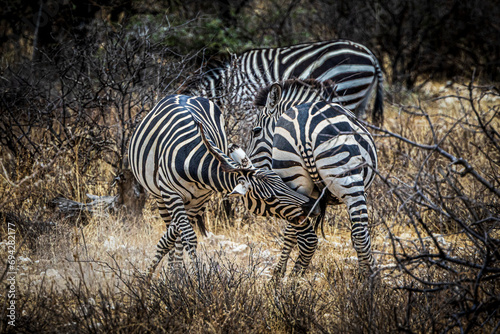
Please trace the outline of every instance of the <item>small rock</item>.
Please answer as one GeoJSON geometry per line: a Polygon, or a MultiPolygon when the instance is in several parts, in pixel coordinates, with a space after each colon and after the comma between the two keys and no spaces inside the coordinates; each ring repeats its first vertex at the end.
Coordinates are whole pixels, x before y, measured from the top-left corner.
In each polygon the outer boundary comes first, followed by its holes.
{"type": "Polygon", "coordinates": [[[47,269],[45,273],[46,276],[49,277],[53,277],[57,278],[61,277],[61,276],[57,270],[50,268],[52,269],[47,269]]]}
{"type": "Polygon", "coordinates": [[[247,245],[243,244],[242,244],[238,246],[237,246],[232,249],[232,252],[235,253],[240,254],[245,253],[249,251],[249,247],[247,245]]]}
{"type": "Polygon", "coordinates": [[[18,259],[19,262],[22,263],[32,263],[32,260],[31,259],[27,257],[19,256],[18,259]]]}

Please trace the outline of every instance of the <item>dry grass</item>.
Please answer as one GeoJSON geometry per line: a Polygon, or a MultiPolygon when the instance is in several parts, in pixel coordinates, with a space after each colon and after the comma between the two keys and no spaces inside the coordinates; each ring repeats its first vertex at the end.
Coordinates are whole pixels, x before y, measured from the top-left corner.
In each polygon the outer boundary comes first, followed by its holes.
{"type": "MultiPolygon", "coordinates": [[[[22,246],[18,257],[19,271],[17,276],[18,308],[16,327],[25,331],[86,332],[141,332],[145,330],[161,331],[226,332],[243,331],[268,332],[310,331],[317,332],[327,331],[360,332],[350,326],[352,316],[364,318],[358,329],[376,329],[378,324],[360,314],[350,314],[349,307],[358,310],[359,303],[364,308],[374,308],[370,317],[374,318],[380,307],[387,308],[386,302],[372,304],[374,300],[365,300],[366,294],[372,290],[357,279],[355,253],[351,250],[348,232],[327,228],[328,238],[322,241],[308,274],[302,279],[285,278],[281,284],[273,283],[270,272],[279,254],[279,241],[263,232],[279,228],[270,228],[265,220],[258,220],[241,232],[237,227],[218,228],[222,234],[214,234],[200,240],[199,250],[202,267],[199,272],[194,272],[186,258],[187,272],[170,273],[166,264],[158,271],[151,287],[145,283],[142,275],[154,254],[155,244],[163,232],[163,224],[154,216],[154,212],[147,212],[143,218],[138,219],[116,215],[108,218],[91,218],[85,227],[56,231],[39,239],[38,251],[32,252],[22,246]]],[[[386,298],[382,292],[377,298],[386,298]]],[[[393,295],[394,291],[383,288],[393,295]]]]}
{"type": "MultiPolygon", "coordinates": [[[[10,166],[20,171],[15,180],[2,179],[0,186],[1,198],[10,197],[10,203],[2,200],[4,212],[13,212],[17,219],[16,260],[19,267],[16,277],[16,328],[1,323],[1,332],[206,332],[210,333],[245,332],[299,333],[303,332],[340,333],[434,332],[457,331],[459,327],[452,318],[467,300],[461,298],[462,286],[424,294],[422,280],[474,286],[469,272],[444,271],[425,262],[404,262],[404,257],[421,254],[422,249],[432,253],[441,249],[451,256],[474,260],[480,247],[441,213],[430,210],[419,211],[424,225],[417,225],[395,196],[397,188],[390,188],[384,180],[390,180],[399,185],[415,183],[415,175],[420,173],[423,178],[447,164],[443,158],[402,143],[393,137],[381,136],[376,139],[379,150],[380,176],[368,193],[372,241],[380,271],[377,280],[359,280],[356,255],[351,245],[347,212],[344,207],[330,208],[325,229],[326,238],[320,238],[319,248],[305,276],[300,278],[287,277],[279,282],[272,281],[271,271],[279,256],[281,244],[280,235],[284,225],[278,220],[253,217],[239,206],[233,219],[225,218],[217,197],[210,206],[206,218],[210,236],[199,239],[200,267],[196,271],[188,259],[182,272],[170,272],[164,259],[151,285],[144,281],[143,273],[154,255],[156,243],[165,230],[153,204],[149,202],[142,217],[132,217],[119,212],[68,221],[46,207],[51,197],[60,194],[73,195],[75,200],[84,201],[85,193],[101,195],[109,194],[113,170],[101,161],[82,173],[77,162],[66,155],[59,156],[52,167],[19,185],[23,177],[38,173],[36,169],[22,170],[20,161],[10,166]]],[[[453,126],[463,110],[457,99],[439,97],[458,93],[452,88],[429,86],[419,95],[399,96],[399,102],[386,106],[386,128],[415,142],[432,145],[432,129],[439,139],[449,133],[441,145],[452,152],[459,152],[485,175],[499,172],[477,145],[482,136],[463,126],[453,126]],[[401,110],[418,110],[410,106],[423,106],[430,117],[407,114],[401,110]]],[[[500,316],[490,311],[488,316],[459,318],[463,328],[475,331],[493,332],[500,316]]],[[[476,180],[466,177],[463,181],[465,195],[475,198],[491,198],[492,205],[499,205],[498,199],[479,187],[476,180]]],[[[498,294],[499,285],[493,281],[482,286],[475,296],[498,294]]],[[[1,267],[7,269],[8,248],[4,238],[0,250],[1,267]]],[[[2,237],[7,236],[6,225],[10,218],[4,215],[2,237]]],[[[7,295],[2,291],[0,305],[7,305],[7,295]]],[[[498,104],[498,100],[486,100],[487,108],[498,104]]],[[[7,152],[2,152],[2,160],[8,161],[7,152]]],[[[496,119],[492,125],[498,131],[499,125],[496,119]]],[[[449,197],[450,204],[457,200],[449,197]]]]}

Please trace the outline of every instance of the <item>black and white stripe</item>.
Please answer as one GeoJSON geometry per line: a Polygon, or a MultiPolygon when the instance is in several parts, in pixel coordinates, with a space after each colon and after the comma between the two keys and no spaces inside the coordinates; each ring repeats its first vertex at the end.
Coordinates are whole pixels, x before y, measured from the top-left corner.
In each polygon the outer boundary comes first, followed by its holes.
{"type": "MultiPolygon", "coordinates": [[[[376,149],[373,139],[369,133],[359,122],[352,113],[338,104],[325,101],[323,97],[328,94],[328,88],[318,82],[294,80],[279,84],[275,84],[263,90],[256,102],[261,105],[265,102],[264,108],[261,112],[249,149],[250,157],[256,166],[269,167],[270,162],[274,171],[293,189],[309,197],[318,198],[322,190],[326,187],[329,204],[346,204],[350,216],[352,241],[357,252],[361,271],[365,273],[371,273],[374,264],[368,227],[368,214],[365,195],[365,190],[372,183],[377,165],[376,149]]],[[[307,267],[316,249],[317,237],[310,222],[299,223],[293,222],[286,227],[284,249],[276,272],[284,273],[291,249],[298,243],[299,249],[299,257],[295,266],[295,271],[302,271],[307,267]]]]}
{"type": "Polygon", "coordinates": [[[265,48],[246,51],[221,67],[213,67],[206,72],[199,83],[196,92],[211,98],[220,98],[221,105],[235,106],[247,110],[252,107],[251,102],[258,91],[262,88],[276,82],[294,78],[301,79],[314,79],[324,82],[329,81],[335,93],[331,100],[355,112],[358,117],[366,119],[365,110],[371,96],[372,91],[376,88],[375,106],[372,117],[374,124],[381,124],[383,120],[383,77],[379,63],[375,56],[367,47],[349,40],[333,40],[311,43],[305,43],[291,46],[276,48],[265,48]]]}
{"type": "MultiPolygon", "coordinates": [[[[242,196],[246,207],[253,213],[264,216],[271,215],[292,221],[306,215],[308,210],[312,207],[312,200],[291,190],[274,172],[250,167],[245,169],[227,156],[230,152],[224,130],[224,120],[218,107],[206,98],[172,95],[161,100],[137,127],[132,136],[129,148],[129,158],[132,171],[140,183],[156,198],[161,215],[167,226],[167,231],[158,242],[156,255],[150,271],[152,273],[165,254],[174,250],[175,243],[182,245],[178,251],[182,253],[183,247],[195,261],[197,237],[190,223],[197,223],[201,231],[206,231],[202,217],[206,203],[215,191],[235,196],[242,196]]],[[[246,158],[244,152],[240,149],[234,155],[246,158]]]]}

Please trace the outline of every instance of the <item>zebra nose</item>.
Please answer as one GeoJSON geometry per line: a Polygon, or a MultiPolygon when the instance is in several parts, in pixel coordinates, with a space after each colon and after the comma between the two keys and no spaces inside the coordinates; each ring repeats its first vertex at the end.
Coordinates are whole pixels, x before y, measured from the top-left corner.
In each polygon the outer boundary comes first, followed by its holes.
{"type": "Polygon", "coordinates": [[[320,206],[315,205],[317,206],[314,206],[312,212],[311,211],[311,216],[316,216],[320,215],[321,211],[319,207],[320,206]]]}
{"type": "Polygon", "coordinates": [[[304,215],[301,220],[307,217],[314,217],[319,215],[320,214],[320,210],[319,205],[316,205],[316,200],[310,198],[308,202],[303,205],[302,208],[304,212],[304,215]]]}

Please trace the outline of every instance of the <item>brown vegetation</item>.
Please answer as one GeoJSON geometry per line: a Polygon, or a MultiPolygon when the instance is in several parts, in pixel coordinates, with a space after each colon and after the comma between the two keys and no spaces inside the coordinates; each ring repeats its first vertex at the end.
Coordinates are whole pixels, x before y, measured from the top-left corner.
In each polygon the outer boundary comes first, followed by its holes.
{"type": "MultiPolygon", "coordinates": [[[[2,183],[2,210],[13,212],[2,217],[4,227],[15,217],[17,233],[18,291],[16,329],[47,332],[184,331],[221,332],[247,331],[260,332],[388,332],[392,331],[439,332],[454,330],[494,332],[500,320],[497,310],[499,291],[498,219],[499,215],[497,140],[488,140],[498,136],[498,94],[486,87],[426,85],[426,93],[399,95],[400,102],[388,106],[389,112],[385,130],[374,130],[380,155],[379,178],[369,191],[370,217],[380,280],[373,283],[360,281],[357,276],[357,262],[350,242],[345,209],[330,209],[326,234],[305,277],[274,283],[269,274],[278,257],[283,222],[255,218],[238,206],[233,219],[225,218],[219,199],[208,210],[207,227],[214,234],[200,240],[201,272],[170,273],[166,270],[156,277],[151,287],[145,283],[142,274],[154,254],[154,246],[164,229],[153,203],[149,203],[142,218],[132,217],[120,212],[76,219],[76,224],[29,203],[32,199],[25,191],[53,194],[58,189],[80,189],[84,192],[104,194],[111,188],[91,182],[94,175],[85,174],[73,177],[75,169],[63,159],[49,167],[40,166],[28,175],[8,180],[5,170],[2,183]],[[20,182],[26,177],[42,175],[47,179],[56,167],[69,171],[64,182],[20,182]],[[10,206],[19,199],[19,207],[10,206]]],[[[105,180],[112,181],[112,167],[101,160],[94,160],[92,169],[105,180]]],[[[4,242],[0,251],[4,269],[7,250],[4,242]]],[[[2,323],[4,329],[13,329],[2,323]]]]}
{"type": "MultiPolygon", "coordinates": [[[[379,271],[374,281],[358,280],[356,256],[349,239],[348,217],[344,208],[329,208],[325,235],[305,276],[276,282],[269,276],[280,252],[283,221],[253,217],[239,205],[229,219],[219,196],[208,206],[206,221],[210,236],[198,239],[201,263],[196,273],[187,260],[185,271],[174,273],[162,262],[163,270],[147,285],[142,274],[153,257],[156,243],[165,230],[151,199],[146,200],[142,215],[134,216],[121,209],[83,212],[70,216],[53,204],[57,196],[88,204],[87,194],[114,197],[125,184],[112,186],[122,171],[126,181],[126,147],[133,128],[158,98],[175,91],[195,69],[192,60],[196,53],[180,54],[162,41],[175,37],[185,26],[158,27],[147,20],[130,28],[98,22],[86,26],[85,39],[60,45],[50,56],[2,67],[0,117],[0,274],[3,283],[9,276],[9,226],[15,230],[16,292],[16,328],[8,325],[7,308],[10,298],[4,289],[0,293],[0,332],[325,332],[329,333],[446,332],[496,332],[500,326],[499,246],[500,194],[500,96],[498,88],[472,76],[457,78],[455,83],[420,80],[418,92],[386,84],[385,123],[381,129],[371,127],[378,148],[380,171],[368,194],[372,239],[379,271]]],[[[236,122],[227,112],[228,125],[236,122]]],[[[143,199],[140,188],[133,190],[143,199]]]]}

